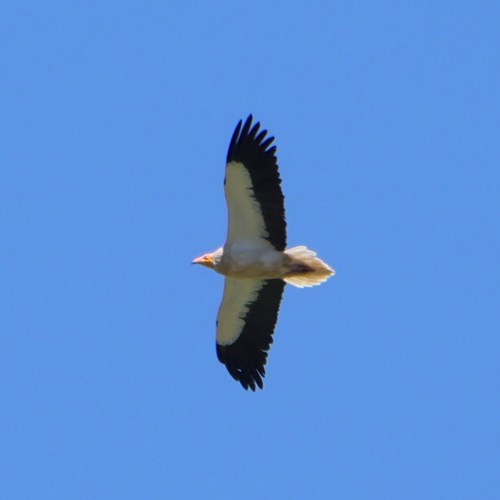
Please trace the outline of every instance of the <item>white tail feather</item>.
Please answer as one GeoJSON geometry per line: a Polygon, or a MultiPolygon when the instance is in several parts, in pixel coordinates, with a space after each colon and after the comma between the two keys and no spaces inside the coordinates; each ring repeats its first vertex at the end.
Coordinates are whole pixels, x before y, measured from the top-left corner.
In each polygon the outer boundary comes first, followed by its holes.
{"type": "Polygon", "coordinates": [[[290,258],[288,265],[290,269],[290,273],[283,278],[285,282],[299,288],[316,286],[325,281],[331,276],[335,274],[335,271],[323,261],[317,257],[317,253],[304,246],[297,246],[284,251],[290,258]],[[309,268],[309,270],[304,270],[304,268],[309,268]]]}

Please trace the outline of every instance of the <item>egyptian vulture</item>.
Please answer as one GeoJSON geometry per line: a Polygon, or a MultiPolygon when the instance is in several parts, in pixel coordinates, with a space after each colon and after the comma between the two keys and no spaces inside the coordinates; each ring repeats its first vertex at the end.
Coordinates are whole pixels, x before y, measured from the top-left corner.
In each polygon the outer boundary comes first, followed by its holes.
{"type": "Polygon", "coordinates": [[[231,376],[245,388],[254,391],[257,386],[262,389],[266,361],[278,315],[279,308],[284,288],[287,283],[300,288],[318,285],[334,274],[334,270],[316,256],[315,252],[301,245],[286,250],[286,226],[284,202],[276,155],[276,146],[271,146],[275,137],[267,137],[267,130],[261,130],[258,122],[252,126],[252,114],[243,125],[241,119],[234,132],[228,149],[224,183],[228,214],[228,232],[224,246],[195,259],[192,263],[203,265],[225,276],[224,294],[217,316],[216,349],[218,360],[225,365],[231,376]]]}

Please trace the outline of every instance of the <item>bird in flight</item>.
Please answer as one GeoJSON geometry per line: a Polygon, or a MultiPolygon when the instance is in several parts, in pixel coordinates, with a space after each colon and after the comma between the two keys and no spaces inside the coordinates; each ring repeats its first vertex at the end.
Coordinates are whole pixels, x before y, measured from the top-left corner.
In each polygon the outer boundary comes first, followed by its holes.
{"type": "Polygon", "coordinates": [[[225,276],[224,294],[217,316],[216,349],[218,360],[225,365],[230,375],[246,389],[256,390],[257,385],[262,390],[268,351],[271,344],[284,288],[287,283],[300,288],[319,285],[336,272],[318,257],[315,252],[302,245],[286,249],[286,224],[284,202],[276,155],[276,146],[271,146],[275,137],[267,137],[267,130],[260,131],[260,123],[251,124],[253,119],[250,114],[243,125],[241,119],[234,132],[228,149],[224,183],[225,194],[228,211],[228,230],[225,244],[213,252],[205,254],[195,259],[192,263],[205,266],[225,276]]]}

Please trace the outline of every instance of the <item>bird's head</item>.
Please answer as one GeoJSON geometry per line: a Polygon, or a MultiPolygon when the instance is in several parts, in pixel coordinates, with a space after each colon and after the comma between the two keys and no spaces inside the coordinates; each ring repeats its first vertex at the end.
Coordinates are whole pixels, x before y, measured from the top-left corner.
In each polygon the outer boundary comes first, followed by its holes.
{"type": "Polygon", "coordinates": [[[209,268],[214,269],[216,265],[220,262],[222,255],[222,251],[223,251],[222,247],[211,253],[207,253],[193,260],[191,264],[199,264],[209,268]]]}
{"type": "Polygon", "coordinates": [[[213,257],[211,253],[208,253],[196,258],[192,261],[192,264],[199,264],[209,268],[213,269],[215,264],[214,261],[213,257]]]}

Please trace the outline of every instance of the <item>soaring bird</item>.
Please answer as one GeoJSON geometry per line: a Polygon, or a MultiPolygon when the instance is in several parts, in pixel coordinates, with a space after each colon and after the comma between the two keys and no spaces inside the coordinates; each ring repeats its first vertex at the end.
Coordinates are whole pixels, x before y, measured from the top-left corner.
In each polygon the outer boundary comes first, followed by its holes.
{"type": "Polygon", "coordinates": [[[195,259],[192,263],[205,266],[225,276],[224,292],[217,318],[216,351],[219,361],[225,365],[230,375],[246,389],[256,390],[257,385],[262,390],[268,351],[271,344],[284,288],[287,283],[300,288],[319,285],[336,272],[318,257],[316,253],[303,245],[286,249],[286,224],[284,202],[276,155],[276,146],[272,146],[275,137],[267,137],[267,130],[260,131],[260,122],[252,124],[253,118],[250,114],[243,125],[240,119],[231,139],[227,155],[224,184],[228,213],[228,230],[225,244],[213,252],[205,254],[195,259]]]}

